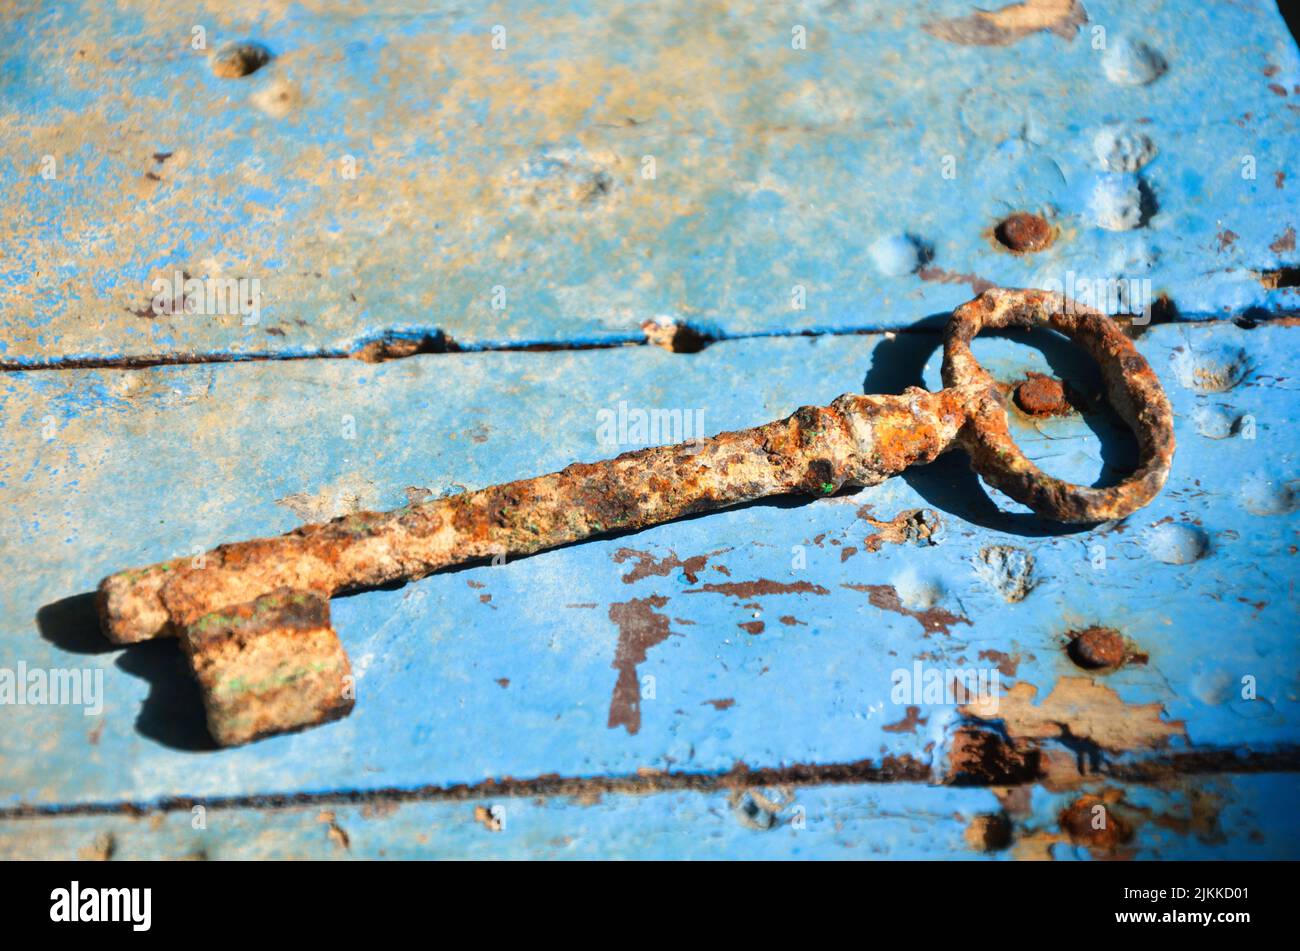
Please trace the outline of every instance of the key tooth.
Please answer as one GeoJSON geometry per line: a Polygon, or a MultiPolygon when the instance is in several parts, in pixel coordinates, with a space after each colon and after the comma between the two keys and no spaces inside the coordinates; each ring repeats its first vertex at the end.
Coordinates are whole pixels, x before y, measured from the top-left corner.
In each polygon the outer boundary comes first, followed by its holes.
{"type": "Polygon", "coordinates": [[[212,612],[181,628],[179,638],[201,692],[210,736],[221,746],[239,745],[261,737],[323,723],[348,715],[353,708],[355,692],[349,660],[330,622],[328,600],[312,593],[282,588],[244,604],[212,612]]]}

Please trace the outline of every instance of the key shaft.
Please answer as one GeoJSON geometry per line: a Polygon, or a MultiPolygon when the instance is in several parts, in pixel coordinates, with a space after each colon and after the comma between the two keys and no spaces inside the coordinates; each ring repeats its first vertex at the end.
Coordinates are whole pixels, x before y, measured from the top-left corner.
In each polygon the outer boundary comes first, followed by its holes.
{"type": "Polygon", "coordinates": [[[287,588],[327,598],[342,592],[415,579],[452,565],[500,557],[517,557],[607,533],[641,529],[685,516],[779,494],[830,495],[846,486],[874,485],[914,464],[930,461],[951,446],[968,414],[968,405],[982,387],[957,387],[935,392],[916,389],[894,396],[843,395],[827,407],[804,407],[781,420],[695,442],[646,448],[597,463],[577,463],[553,473],[382,512],[361,512],[298,528],[281,536],[222,545],[198,558],[183,558],[114,574],[100,583],[99,604],[106,634],[117,643],[129,643],[173,634],[206,614],[287,588]]]}

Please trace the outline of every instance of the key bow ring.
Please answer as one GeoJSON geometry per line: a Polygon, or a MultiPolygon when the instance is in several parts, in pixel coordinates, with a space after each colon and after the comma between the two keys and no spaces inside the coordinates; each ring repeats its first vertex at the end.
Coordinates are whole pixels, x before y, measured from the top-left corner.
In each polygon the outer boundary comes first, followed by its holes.
{"type": "Polygon", "coordinates": [[[968,409],[968,419],[957,440],[970,456],[973,469],[993,486],[1043,517],[1069,523],[1090,523],[1121,519],[1149,503],[1161,491],[1169,473],[1175,445],[1171,407],[1154,371],[1114,320],[1056,294],[1034,290],[991,289],[955,310],[946,328],[941,376],[946,387],[980,386],[984,392],[968,409]],[[1065,334],[1085,349],[1099,365],[1109,402],[1137,438],[1138,464],[1134,472],[1114,486],[1100,488],[1077,485],[1049,476],[1028,460],[1009,434],[1006,411],[990,375],[979,365],[970,349],[971,340],[983,329],[1047,327],[1065,334]]]}
{"type": "Polygon", "coordinates": [[[296,529],[284,535],[219,546],[197,559],[182,558],[108,576],[99,586],[97,602],[104,631],[112,642],[129,643],[166,636],[178,637],[201,688],[210,734],[223,747],[332,720],[351,711],[356,687],[345,652],[329,620],[329,597],[339,593],[419,578],[453,565],[528,554],[597,536],[633,530],[767,496],[798,492],[824,497],[845,486],[871,486],[957,446],[966,451],[982,479],[1044,518],[1070,523],[1093,523],[1123,518],[1150,502],[1166,482],[1175,449],[1171,407],[1153,370],[1111,318],[1056,294],[1035,290],[991,289],[955,310],[945,330],[941,391],[912,388],[900,395],[843,395],[825,407],[804,406],[784,419],[690,444],[654,446],[594,464],[576,463],[558,472],[414,504],[389,512],[361,512],[296,529]],[[1099,364],[1109,402],[1136,436],[1139,462],[1134,472],[1114,486],[1084,487],[1045,474],[1028,459],[1010,436],[1004,395],[970,350],[971,341],[982,329],[1035,328],[1058,330],[1083,347],[1099,364]]]}

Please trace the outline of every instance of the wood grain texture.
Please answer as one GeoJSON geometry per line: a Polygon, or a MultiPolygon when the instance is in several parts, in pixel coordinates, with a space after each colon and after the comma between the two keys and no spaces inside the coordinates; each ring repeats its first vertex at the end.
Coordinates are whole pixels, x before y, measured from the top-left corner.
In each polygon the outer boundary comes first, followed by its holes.
{"type": "Polygon", "coordinates": [[[967,45],[924,28],[972,12],[965,2],[805,4],[781,13],[762,1],[584,4],[411,5],[401,0],[257,5],[247,17],[218,1],[187,6],[63,1],[8,18],[2,30],[9,110],[0,139],[6,266],[0,270],[0,362],[19,366],[91,360],[338,354],[391,338],[470,347],[641,341],[645,321],[677,321],[718,336],[894,328],[949,311],[982,285],[1027,286],[1116,278],[1147,279],[1185,315],[1221,317],[1247,307],[1296,306],[1295,288],[1266,289],[1258,273],[1296,264],[1300,58],[1273,4],[1092,3],[1076,30],[1028,29],[1010,46],[967,45]],[[205,302],[198,313],[156,314],[154,280],[259,281],[257,315],[205,302]],[[995,237],[997,223],[1017,212],[1048,216],[1057,239],[1038,254],[1012,255],[995,237]],[[244,77],[221,76],[225,44],[253,41],[274,57],[244,77]],[[1165,64],[1149,84],[1126,83],[1135,47],[1165,64]],[[206,49],[192,49],[194,25],[204,26],[206,49]]]}

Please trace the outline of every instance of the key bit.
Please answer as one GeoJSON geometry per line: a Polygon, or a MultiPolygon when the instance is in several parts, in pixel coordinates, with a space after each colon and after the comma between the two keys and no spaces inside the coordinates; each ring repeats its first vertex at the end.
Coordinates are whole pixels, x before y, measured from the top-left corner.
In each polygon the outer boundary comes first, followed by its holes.
{"type": "Polygon", "coordinates": [[[966,450],[983,479],[1045,518],[1066,522],[1096,522],[1122,518],[1149,502],[1165,483],[1174,450],[1171,410],[1154,372],[1112,320],[1095,311],[1044,291],[992,289],[956,310],[945,331],[943,389],[935,393],[913,387],[899,395],[843,395],[825,407],[805,406],[784,419],[694,443],[652,447],[593,464],[576,463],[558,472],[382,512],[362,512],[294,530],[278,537],[221,545],[199,560],[184,558],[110,575],[99,586],[98,603],[104,631],[117,644],[178,635],[200,685],[211,732],[221,746],[343,717],[352,709],[353,684],[346,656],[329,621],[328,598],[339,593],[419,578],[452,565],[531,553],[608,533],[641,529],[685,516],[779,494],[831,495],[846,486],[870,486],[958,446],[966,450]],[[1043,474],[1010,438],[1003,395],[969,350],[970,341],[982,328],[1051,326],[1079,342],[1099,363],[1111,403],[1137,436],[1140,466],[1119,485],[1101,488],[1074,485],[1043,474]]]}

